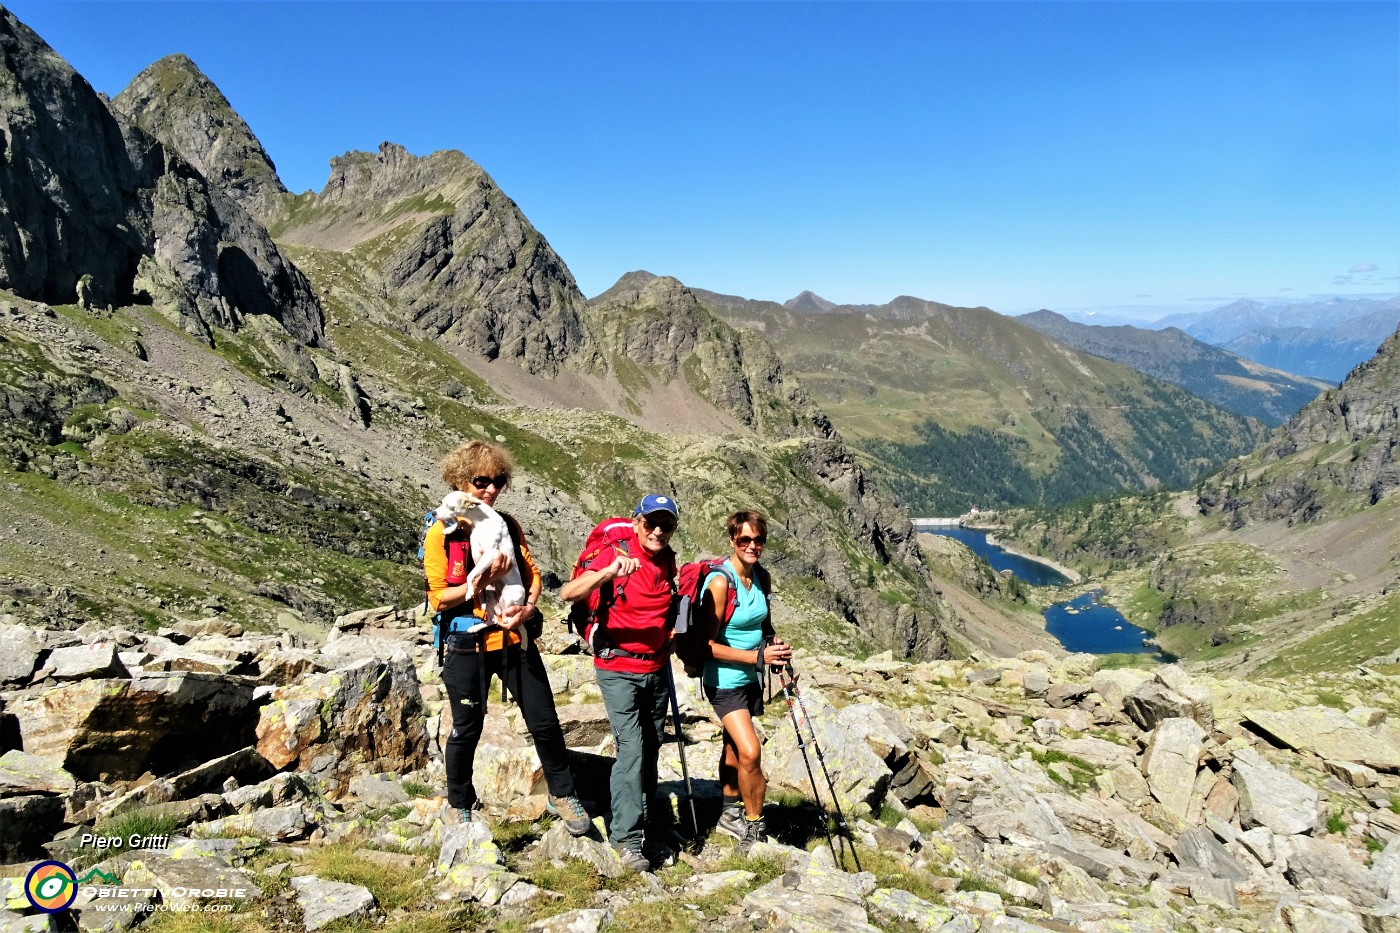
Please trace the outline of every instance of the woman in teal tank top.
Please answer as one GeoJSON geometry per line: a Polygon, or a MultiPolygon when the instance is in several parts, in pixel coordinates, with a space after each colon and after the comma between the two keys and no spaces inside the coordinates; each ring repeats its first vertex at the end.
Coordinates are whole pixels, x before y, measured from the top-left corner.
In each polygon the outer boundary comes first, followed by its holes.
{"type": "Polygon", "coordinates": [[[761,764],[761,746],[752,719],[763,711],[758,672],[763,664],[786,664],[791,658],[791,647],[775,637],[765,643],[765,635],[772,632],[769,609],[770,579],[759,561],[767,538],[767,520],[757,511],[739,511],[728,517],[727,528],[733,551],[721,570],[712,571],[705,584],[701,617],[709,620],[712,626],[702,684],[723,725],[723,742],[719,771],[725,805],[716,828],[739,839],[743,853],[766,836],[762,809],[767,787],[761,764]]]}

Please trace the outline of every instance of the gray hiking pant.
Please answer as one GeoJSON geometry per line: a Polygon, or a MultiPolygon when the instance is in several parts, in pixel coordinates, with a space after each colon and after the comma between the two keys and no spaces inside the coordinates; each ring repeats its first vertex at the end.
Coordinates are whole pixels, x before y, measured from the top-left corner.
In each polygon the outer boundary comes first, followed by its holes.
{"type": "Polygon", "coordinates": [[[594,669],[617,745],[616,760],[611,773],[611,821],[609,829],[610,841],[616,846],[640,850],[644,839],[648,804],[656,789],[658,752],[662,741],[669,700],[666,672],[636,674],[594,669]]]}

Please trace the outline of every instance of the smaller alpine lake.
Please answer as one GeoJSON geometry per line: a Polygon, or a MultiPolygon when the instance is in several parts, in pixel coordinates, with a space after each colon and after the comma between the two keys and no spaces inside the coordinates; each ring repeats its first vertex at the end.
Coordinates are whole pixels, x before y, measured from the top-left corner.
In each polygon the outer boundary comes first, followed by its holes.
{"type": "MultiPolygon", "coordinates": [[[[1068,601],[1054,604],[1043,611],[1047,632],[1054,637],[1069,651],[1099,654],[1130,653],[1157,653],[1154,644],[1143,644],[1152,634],[1129,622],[1117,609],[1101,602],[1102,590],[1093,590],[1068,601]]],[[[955,526],[921,526],[915,521],[920,531],[951,537],[967,546],[999,572],[1009,571],[1024,582],[1035,587],[1060,586],[1070,583],[1069,579],[1050,566],[1030,558],[1012,553],[989,541],[987,531],[955,526]]]]}

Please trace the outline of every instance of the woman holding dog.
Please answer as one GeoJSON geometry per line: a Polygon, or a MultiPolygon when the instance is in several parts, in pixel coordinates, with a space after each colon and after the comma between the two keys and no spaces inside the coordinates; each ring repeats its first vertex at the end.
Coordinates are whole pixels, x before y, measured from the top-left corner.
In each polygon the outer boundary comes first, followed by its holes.
{"type": "MultiPolygon", "coordinates": [[[[440,614],[443,645],[442,678],[452,719],[452,729],[444,750],[449,805],[467,822],[479,805],[472,779],[474,756],[484,723],[490,678],[494,673],[511,689],[534,742],[548,788],[548,809],[560,817],[571,834],[582,835],[591,829],[591,820],[576,796],[574,780],[546,671],[532,638],[522,641],[520,631],[540,627],[538,604],[543,578],[532,557],[521,526],[514,518],[500,511],[509,528],[515,555],[498,554],[483,579],[488,586],[502,578],[514,560],[528,595],[524,604],[505,609],[498,624],[467,633],[486,619],[480,595],[468,602],[466,579],[471,570],[470,524],[462,522],[450,532],[441,520],[433,523],[424,535],[423,550],[429,604],[440,614]]],[[[459,444],[440,464],[441,477],[453,490],[464,492],[492,508],[509,484],[514,466],[504,449],[478,440],[459,444]]]]}
{"type": "Polygon", "coordinates": [[[726,522],[732,553],[720,568],[711,572],[705,585],[701,616],[711,624],[708,655],[702,678],[703,689],[724,726],[719,773],[725,805],[716,828],[739,839],[743,852],[765,837],[766,829],[762,814],[767,782],[761,766],[761,743],[754,725],[754,717],[762,714],[763,702],[759,673],[765,665],[783,665],[791,660],[792,648],[772,635],[770,612],[771,579],[760,561],[767,538],[767,521],[760,512],[744,510],[733,513],[726,522]]]}

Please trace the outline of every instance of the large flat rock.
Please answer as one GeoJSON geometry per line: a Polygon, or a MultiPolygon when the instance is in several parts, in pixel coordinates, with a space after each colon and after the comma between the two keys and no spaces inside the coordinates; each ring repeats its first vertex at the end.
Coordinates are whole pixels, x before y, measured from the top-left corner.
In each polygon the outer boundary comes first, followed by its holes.
{"type": "Polygon", "coordinates": [[[1384,737],[1358,724],[1341,711],[1329,707],[1313,706],[1280,711],[1252,710],[1244,713],[1244,719],[1275,741],[1292,749],[1311,752],[1327,760],[1355,762],[1383,771],[1400,772],[1400,748],[1384,737]]]}

